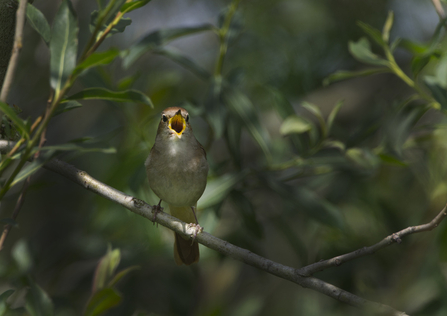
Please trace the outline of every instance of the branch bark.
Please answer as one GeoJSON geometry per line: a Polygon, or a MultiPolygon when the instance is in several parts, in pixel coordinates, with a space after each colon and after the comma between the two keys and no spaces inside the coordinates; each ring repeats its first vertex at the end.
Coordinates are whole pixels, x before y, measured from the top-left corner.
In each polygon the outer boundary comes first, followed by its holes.
{"type": "MultiPolygon", "coordinates": [[[[364,299],[315,277],[305,276],[301,274],[299,269],[287,266],[262,257],[248,250],[236,246],[205,232],[198,234],[195,240],[207,247],[271,274],[295,283],[305,288],[309,288],[352,306],[380,313],[383,315],[405,316],[406,314],[389,306],[374,302],[364,299]]],[[[128,195],[93,178],[84,171],[78,169],[71,165],[57,159],[54,159],[43,166],[47,169],[60,174],[77,184],[101,196],[121,205],[131,211],[152,221],[154,217],[154,208],[143,201],[128,195]]],[[[196,230],[188,224],[166,213],[157,213],[155,222],[187,237],[191,238],[196,230]]],[[[0,151],[6,151],[11,149],[15,144],[11,142],[0,140],[0,151]]]]}
{"type": "Polygon", "coordinates": [[[28,0],[20,0],[19,8],[17,10],[15,31],[14,40],[14,44],[6,73],[3,84],[1,88],[0,101],[5,102],[7,98],[13,78],[18,58],[19,53],[22,47],[23,28],[24,28],[26,8],[28,0]]]}

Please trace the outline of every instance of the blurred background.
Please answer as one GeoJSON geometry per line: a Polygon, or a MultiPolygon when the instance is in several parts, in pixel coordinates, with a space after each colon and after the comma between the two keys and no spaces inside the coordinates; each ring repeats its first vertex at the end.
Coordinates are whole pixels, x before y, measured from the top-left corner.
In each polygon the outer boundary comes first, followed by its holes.
{"type": "MultiPolygon", "coordinates": [[[[154,141],[161,110],[171,106],[183,106],[189,111],[195,136],[205,146],[210,167],[208,186],[199,203],[199,222],[207,232],[279,263],[297,268],[372,244],[401,229],[430,221],[447,202],[446,123],[444,112],[433,109],[421,113],[422,101],[413,102],[407,111],[402,111],[402,103],[415,92],[393,74],[381,74],[323,85],[324,78],[338,70],[363,70],[366,66],[351,56],[347,44],[366,35],[357,24],[359,20],[381,30],[391,9],[395,15],[391,38],[405,38],[417,43],[426,43],[431,39],[439,20],[431,0],[386,1],[382,0],[349,1],[345,0],[275,0],[241,1],[232,19],[227,50],[221,71],[216,65],[220,55],[219,37],[212,31],[197,32],[181,37],[131,60],[127,50],[154,31],[212,24],[219,28],[228,14],[229,1],[181,0],[155,0],[125,16],[133,21],[123,32],[109,37],[99,50],[117,47],[123,55],[108,66],[93,69],[78,79],[70,94],[87,87],[105,87],[115,91],[130,88],[139,89],[149,96],[156,108],[141,104],[82,100],[83,106],[55,117],[48,126],[47,145],[60,144],[88,136],[93,146],[115,147],[116,153],[88,152],[65,153],[61,158],[110,186],[152,204],[159,202],[147,183],[144,162],[154,141]]],[[[103,315],[359,315],[359,310],[258,270],[200,246],[201,261],[192,267],[176,266],[173,257],[173,233],[44,169],[34,175],[22,211],[0,254],[0,293],[13,288],[11,315],[28,315],[23,307],[30,280],[39,285],[52,300],[56,315],[81,315],[90,296],[95,267],[109,247],[121,250],[120,270],[138,266],[116,285],[122,302],[103,315]]],[[[402,243],[314,275],[361,297],[393,306],[412,315],[447,315],[447,227],[445,223],[433,231],[405,238],[402,243]]],[[[22,109],[22,118],[40,116],[49,96],[49,48],[27,23],[19,64],[9,100],[22,109]]],[[[72,1],[79,20],[79,44],[81,51],[88,39],[91,12],[97,9],[95,1],[72,1]]],[[[18,184],[1,203],[0,218],[10,217],[21,188],[18,184]]],[[[405,72],[411,73],[412,54],[398,46],[394,57],[405,72]]],[[[54,1],[34,1],[51,24],[58,7],[54,1]]],[[[436,60],[422,70],[427,75],[436,72],[436,60]]],[[[379,47],[372,45],[373,52],[384,55],[379,47]]]]}

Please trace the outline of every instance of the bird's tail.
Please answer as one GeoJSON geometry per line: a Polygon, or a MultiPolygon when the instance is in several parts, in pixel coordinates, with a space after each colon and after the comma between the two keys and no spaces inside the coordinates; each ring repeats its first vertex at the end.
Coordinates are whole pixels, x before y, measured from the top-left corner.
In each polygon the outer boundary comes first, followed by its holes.
{"type": "MultiPolygon", "coordinates": [[[[179,265],[185,264],[186,265],[190,265],[199,261],[199,256],[200,258],[198,243],[196,242],[191,243],[191,240],[187,239],[179,234],[175,232],[174,256],[175,262],[179,265]]],[[[169,205],[170,212],[172,216],[176,217],[183,221],[187,223],[195,223],[195,218],[191,207],[177,207],[169,205]]]]}

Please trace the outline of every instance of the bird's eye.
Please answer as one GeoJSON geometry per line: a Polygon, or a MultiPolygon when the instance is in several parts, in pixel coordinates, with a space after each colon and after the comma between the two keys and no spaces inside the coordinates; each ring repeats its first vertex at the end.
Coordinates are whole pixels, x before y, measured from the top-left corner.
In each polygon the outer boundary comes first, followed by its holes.
{"type": "Polygon", "coordinates": [[[163,114],[162,117],[163,122],[166,122],[167,120],[167,116],[163,114]]]}
{"type": "Polygon", "coordinates": [[[186,122],[190,121],[189,120],[189,115],[187,115],[186,118],[186,122]]]}

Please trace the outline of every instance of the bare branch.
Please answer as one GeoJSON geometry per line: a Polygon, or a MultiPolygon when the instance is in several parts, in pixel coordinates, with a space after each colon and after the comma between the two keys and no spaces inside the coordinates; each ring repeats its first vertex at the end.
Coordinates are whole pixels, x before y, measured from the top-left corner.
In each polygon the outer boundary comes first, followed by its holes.
{"type": "Polygon", "coordinates": [[[0,95],[0,101],[5,102],[7,101],[7,97],[11,86],[18,58],[19,52],[22,47],[22,43],[23,31],[25,20],[25,16],[27,4],[28,0],[20,0],[19,9],[18,7],[16,18],[16,25],[15,32],[14,45],[9,63],[8,69],[6,73],[0,95]]]}
{"type": "Polygon", "coordinates": [[[440,0],[432,0],[432,2],[438,15],[440,19],[444,19],[446,17],[445,14],[444,10],[441,3],[440,4],[440,0]]]}
{"type": "Polygon", "coordinates": [[[331,267],[335,267],[354,259],[375,253],[377,251],[395,243],[401,243],[404,236],[408,235],[432,230],[437,227],[442,220],[447,216],[447,204],[442,210],[431,222],[422,225],[409,227],[388,236],[381,241],[369,247],[364,247],[355,251],[342,255],[326,260],[317,262],[299,269],[299,273],[304,276],[309,276],[319,271],[321,271],[331,267]]]}

